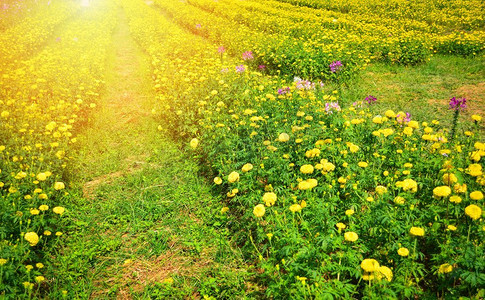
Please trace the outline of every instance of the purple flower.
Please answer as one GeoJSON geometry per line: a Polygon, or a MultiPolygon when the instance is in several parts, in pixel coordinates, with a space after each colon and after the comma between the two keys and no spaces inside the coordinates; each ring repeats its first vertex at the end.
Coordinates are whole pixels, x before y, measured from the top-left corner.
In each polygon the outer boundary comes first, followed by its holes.
{"type": "Polygon", "coordinates": [[[331,102],[329,103],[325,103],[325,112],[326,110],[327,114],[331,114],[335,111],[341,111],[341,109],[338,103],[336,102],[331,102]]]}
{"type": "Polygon", "coordinates": [[[266,66],[264,65],[260,65],[259,64],[258,69],[263,70],[267,69],[266,68],[266,66]]]}
{"type": "Polygon", "coordinates": [[[226,73],[230,70],[227,68],[223,68],[222,70],[221,68],[221,73],[226,73]]]}
{"type": "Polygon", "coordinates": [[[244,65],[238,65],[240,66],[236,66],[236,71],[237,73],[241,73],[245,71],[246,69],[244,65]]]}
{"type": "Polygon", "coordinates": [[[252,51],[245,51],[242,55],[243,60],[250,60],[254,58],[253,55],[252,51]]]}
{"type": "Polygon", "coordinates": [[[218,52],[221,54],[225,52],[227,50],[223,47],[225,46],[222,46],[218,47],[218,52]]]}
{"type": "Polygon", "coordinates": [[[315,89],[315,83],[312,82],[308,80],[304,80],[298,77],[294,77],[294,82],[296,86],[297,89],[304,90],[310,90],[315,89]]]}
{"type": "Polygon", "coordinates": [[[329,66],[331,72],[334,73],[335,73],[340,70],[343,66],[341,61],[333,61],[329,66]]]}
{"type": "Polygon", "coordinates": [[[203,26],[200,24],[196,24],[196,28],[199,29],[203,26]]]}
{"type": "Polygon", "coordinates": [[[290,87],[284,87],[286,88],[282,88],[278,89],[278,93],[279,95],[283,95],[289,92],[290,92],[290,87]]]}
{"type": "Polygon", "coordinates": [[[466,101],[466,99],[465,98],[459,99],[457,99],[454,97],[450,99],[449,106],[450,106],[449,109],[454,110],[463,110],[467,108],[466,101]]]}
{"type": "Polygon", "coordinates": [[[377,102],[377,98],[371,95],[368,95],[365,99],[369,105],[373,104],[376,100],[377,102]]]}
{"type": "Polygon", "coordinates": [[[411,119],[411,114],[408,112],[407,111],[405,115],[398,114],[396,117],[397,121],[401,123],[406,123],[410,121],[411,119]]]}

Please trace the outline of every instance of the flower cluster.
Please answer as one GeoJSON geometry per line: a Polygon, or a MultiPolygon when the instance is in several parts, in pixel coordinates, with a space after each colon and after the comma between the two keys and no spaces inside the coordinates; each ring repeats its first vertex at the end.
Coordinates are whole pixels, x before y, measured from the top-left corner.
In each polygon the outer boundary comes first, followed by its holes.
{"type": "Polygon", "coordinates": [[[454,98],[451,98],[449,104],[449,108],[452,110],[463,110],[467,108],[466,102],[466,98],[458,99],[456,97],[452,97],[454,98]]]}
{"type": "Polygon", "coordinates": [[[0,57],[2,62],[0,68],[0,169],[0,233],[0,295],[7,297],[44,297],[34,292],[49,279],[44,264],[51,263],[52,256],[46,250],[52,248],[64,234],[70,196],[70,185],[64,174],[76,152],[77,134],[88,119],[91,111],[97,107],[96,103],[102,90],[106,63],[111,34],[116,25],[116,14],[112,10],[114,4],[110,2],[103,4],[103,8],[87,17],[70,18],[79,13],[79,6],[73,2],[55,1],[49,2],[21,1],[29,13],[17,15],[15,22],[6,28],[1,27],[6,21],[1,14],[0,57]]]}
{"type": "MultiPolygon", "coordinates": [[[[267,297],[279,298],[319,298],[328,290],[330,281],[346,288],[331,289],[336,298],[361,298],[371,294],[374,298],[408,297],[415,294],[434,296],[443,291],[466,295],[479,293],[472,281],[460,280],[460,291],[447,281],[475,271],[474,266],[467,258],[473,250],[483,251],[481,217],[483,202],[475,191],[481,191],[484,183],[481,146],[475,126],[468,128],[474,135],[460,136],[454,143],[449,140],[449,130],[434,120],[421,120],[405,111],[382,110],[378,105],[344,106],[336,93],[317,84],[315,78],[333,80],[355,67],[360,68],[371,61],[370,56],[340,43],[323,43],[323,36],[332,41],[346,41],[346,30],[355,24],[351,18],[333,16],[320,35],[310,23],[311,8],[297,7],[287,11],[285,1],[270,1],[274,6],[257,2],[194,0],[189,3],[154,0],[160,8],[174,16],[177,24],[189,29],[204,19],[204,34],[208,39],[196,39],[141,3],[123,0],[136,40],[151,56],[154,84],[157,92],[156,116],[167,126],[174,139],[183,139],[189,147],[195,136],[199,142],[193,152],[203,157],[215,192],[221,195],[220,218],[231,225],[232,237],[264,274],[267,297]],[[241,57],[220,60],[211,39],[227,46],[230,53],[242,53],[252,48],[254,59],[244,61],[247,67],[243,77],[234,68],[242,64],[241,57]],[[310,26],[297,33],[313,38],[307,42],[300,42],[289,28],[297,17],[310,26]],[[335,73],[330,72],[329,64],[337,60],[346,64],[335,73]],[[448,263],[454,268],[448,273],[438,273],[440,266],[448,263]],[[452,190],[448,196],[444,189],[433,190],[446,185],[452,190]],[[264,73],[256,68],[261,64],[268,66],[264,73]],[[168,49],[184,49],[175,55],[168,49]],[[284,76],[297,79],[288,83],[284,76]],[[252,15],[241,14],[251,8],[252,15]],[[178,59],[176,66],[168,58],[178,59]],[[292,17],[281,18],[290,12],[292,17]]],[[[397,62],[403,54],[413,54],[423,46],[419,37],[406,37],[402,31],[389,29],[398,24],[385,20],[386,38],[375,38],[360,45],[373,44],[374,59],[391,58],[397,62]]],[[[326,19],[325,10],[320,10],[319,27],[326,19]]]]}
{"type": "Polygon", "coordinates": [[[334,61],[329,65],[330,71],[331,73],[335,73],[339,71],[340,71],[343,66],[341,61],[334,61]]]}

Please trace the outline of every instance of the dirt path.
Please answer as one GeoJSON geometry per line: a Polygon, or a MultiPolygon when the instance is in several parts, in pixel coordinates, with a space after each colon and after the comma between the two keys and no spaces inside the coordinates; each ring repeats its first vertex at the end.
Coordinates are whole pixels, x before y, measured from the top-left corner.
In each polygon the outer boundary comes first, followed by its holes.
{"type": "Polygon", "coordinates": [[[83,179],[87,181],[84,187],[85,195],[91,198],[93,190],[100,184],[109,182],[116,178],[140,168],[149,156],[150,147],[156,135],[154,131],[156,125],[150,114],[153,100],[155,96],[151,88],[150,70],[147,56],[138,47],[130,35],[128,21],[123,11],[121,9],[118,28],[113,37],[113,47],[112,60],[109,64],[111,71],[106,81],[106,90],[93,124],[84,137],[85,150],[82,154],[85,163],[83,179]]]}
{"type": "Polygon", "coordinates": [[[113,47],[107,67],[106,90],[93,113],[93,120],[79,138],[80,153],[78,171],[74,179],[83,193],[71,205],[76,214],[72,216],[70,229],[66,240],[57,257],[58,280],[56,284],[84,299],[116,298],[125,299],[172,298],[175,292],[182,298],[191,295],[200,299],[199,291],[206,281],[211,288],[220,288],[214,284],[216,278],[240,289],[246,272],[241,256],[228,242],[227,232],[214,227],[214,216],[220,209],[210,192],[210,186],[205,185],[198,177],[196,164],[185,156],[170,139],[164,138],[157,128],[159,124],[151,115],[152,103],[156,101],[152,86],[149,59],[139,48],[130,35],[128,21],[124,13],[120,8],[118,27],[113,36],[113,47]]]}

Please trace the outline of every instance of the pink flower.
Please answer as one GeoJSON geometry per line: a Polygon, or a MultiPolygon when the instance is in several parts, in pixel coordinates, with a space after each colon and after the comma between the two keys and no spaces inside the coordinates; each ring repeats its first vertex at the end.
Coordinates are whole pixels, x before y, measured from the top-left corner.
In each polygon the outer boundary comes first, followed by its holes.
{"type": "Polygon", "coordinates": [[[245,51],[242,55],[243,60],[249,60],[254,58],[253,55],[252,51],[245,51]]]}

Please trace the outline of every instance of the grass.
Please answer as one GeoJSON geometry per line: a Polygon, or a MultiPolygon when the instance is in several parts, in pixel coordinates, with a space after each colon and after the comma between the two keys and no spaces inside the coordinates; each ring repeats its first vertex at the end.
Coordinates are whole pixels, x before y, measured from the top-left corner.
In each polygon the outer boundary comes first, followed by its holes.
{"type": "Polygon", "coordinates": [[[77,184],[66,206],[76,214],[70,216],[70,223],[63,244],[56,247],[55,264],[50,267],[54,280],[49,296],[55,298],[62,297],[62,291],[66,291],[69,298],[141,298],[170,296],[183,298],[217,294],[229,297],[246,294],[248,289],[245,285],[250,274],[239,252],[231,246],[228,232],[224,225],[226,218],[220,214],[221,206],[217,197],[211,195],[210,186],[199,179],[196,163],[188,158],[190,154],[180,150],[175,143],[164,138],[150,112],[155,98],[151,89],[149,61],[146,55],[140,51],[130,36],[126,18],[120,10],[119,27],[113,37],[113,51],[108,70],[105,94],[88,128],[81,134],[79,153],[71,180],[77,184]]]}
{"type": "MultiPolygon", "coordinates": [[[[168,140],[157,128],[158,124],[149,114],[155,98],[151,89],[150,66],[147,56],[139,50],[130,36],[126,18],[121,11],[119,27],[113,38],[113,59],[108,62],[106,92],[89,127],[82,133],[76,167],[72,173],[72,181],[78,183],[66,206],[71,208],[70,225],[62,244],[56,248],[55,264],[50,267],[54,281],[49,292],[50,298],[60,298],[65,290],[68,298],[198,298],[208,295],[216,295],[220,298],[262,297],[263,289],[254,282],[256,272],[232,243],[225,216],[220,213],[222,205],[218,195],[212,192],[210,183],[199,177],[199,168],[180,142],[168,140]]],[[[383,110],[391,107],[395,110],[411,111],[418,120],[430,116],[449,123],[452,115],[447,112],[447,103],[452,96],[469,98],[470,113],[482,112],[485,106],[484,59],[447,56],[434,56],[428,64],[412,67],[391,66],[383,64],[372,65],[340,91],[342,101],[348,104],[372,94],[377,97],[383,110]]]]}
{"type": "Polygon", "coordinates": [[[455,56],[444,56],[440,55],[432,57],[428,63],[412,67],[376,63],[371,65],[341,90],[341,96],[344,103],[350,104],[358,100],[362,100],[369,95],[377,97],[379,105],[384,109],[391,108],[397,110],[410,111],[417,119],[423,119],[431,117],[449,124],[452,114],[447,112],[449,100],[453,97],[467,98],[469,110],[462,116],[467,118],[472,114],[477,113],[483,115],[485,111],[485,85],[483,80],[485,76],[485,57],[468,58],[455,56]]]}

